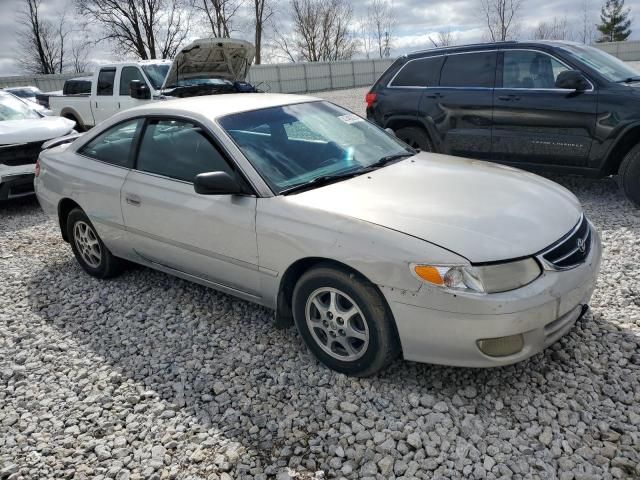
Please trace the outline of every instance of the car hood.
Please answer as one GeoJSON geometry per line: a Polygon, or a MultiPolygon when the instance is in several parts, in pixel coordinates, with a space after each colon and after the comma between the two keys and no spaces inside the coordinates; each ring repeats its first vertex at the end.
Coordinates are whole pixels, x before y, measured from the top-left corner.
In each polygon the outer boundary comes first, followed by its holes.
{"type": "Polygon", "coordinates": [[[582,208],[576,197],[564,187],[542,177],[516,169],[492,163],[428,153],[421,153],[413,157],[366,174],[334,184],[286,197],[288,201],[304,206],[366,221],[416,237],[448,249],[475,263],[500,261],[529,256],[542,250],[569,232],[580,219],[582,208]]]}
{"type": "Polygon", "coordinates": [[[61,117],[51,116],[47,116],[37,119],[31,119],[0,121],[0,145],[7,145],[11,144],[44,141],[64,135],[69,133],[75,125],[74,121],[61,117]]]}
{"type": "Polygon", "coordinates": [[[194,78],[218,78],[232,81],[244,81],[248,74],[255,52],[254,46],[249,42],[242,40],[222,38],[207,38],[196,40],[181,50],[175,57],[161,89],[177,86],[179,80],[194,78]]]}

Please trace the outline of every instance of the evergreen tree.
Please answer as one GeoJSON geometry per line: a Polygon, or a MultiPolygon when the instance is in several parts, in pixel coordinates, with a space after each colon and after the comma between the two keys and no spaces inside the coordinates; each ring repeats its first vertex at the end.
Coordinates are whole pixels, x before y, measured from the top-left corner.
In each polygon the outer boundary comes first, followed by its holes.
{"type": "Polygon", "coordinates": [[[631,20],[629,19],[630,9],[624,7],[624,0],[606,0],[601,10],[600,18],[601,22],[597,27],[602,36],[597,42],[602,42],[625,41],[629,36],[631,32],[630,28],[631,20]]]}

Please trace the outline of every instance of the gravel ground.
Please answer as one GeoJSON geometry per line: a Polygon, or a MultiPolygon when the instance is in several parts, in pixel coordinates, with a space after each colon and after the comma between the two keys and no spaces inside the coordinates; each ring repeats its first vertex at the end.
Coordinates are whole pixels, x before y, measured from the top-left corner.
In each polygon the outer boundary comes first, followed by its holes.
{"type": "MultiPolygon", "coordinates": [[[[139,266],[110,281],[94,280],[81,271],[55,225],[43,215],[34,199],[0,206],[0,479],[93,478],[287,479],[292,478],[510,478],[579,480],[640,477],[640,212],[624,201],[611,178],[598,181],[553,177],[577,194],[602,235],[606,250],[591,313],[553,347],[527,361],[507,368],[484,370],[439,367],[398,361],[378,377],[354,380],[324,368],[308,353],[294,329],[279,331],[272,328],[270,311],[205,288],[139,266]]],[[[323,94],[361,112],[364,89],[323,94]]]]}

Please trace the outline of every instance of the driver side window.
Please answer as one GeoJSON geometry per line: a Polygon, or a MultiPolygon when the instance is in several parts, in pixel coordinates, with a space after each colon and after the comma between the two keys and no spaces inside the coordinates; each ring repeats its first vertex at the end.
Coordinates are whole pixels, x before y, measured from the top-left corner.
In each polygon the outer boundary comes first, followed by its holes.
{"type": "Polygon", "coordinates": [[[504,51],[503,74],[503,88],[516,88],[535,89],[539,88],[550,89],[555,88],[555,82],[559,74],[564,71],[568,70],[568,68],[552,57],[542,52],[530,51],[515,51],[504,51]]]}
{"type": "Polygon", "coordinates": [[[141,171],[160,175],[182,181],[193,182],[196,176],[201,173],[217,171],[223,171],[231,175],[235,173],[217,148],[209,139],[201,127],[191,122],[174,119],[156,119],[148,122],[143,135],[138,155],[136,168],[141,171]]]}

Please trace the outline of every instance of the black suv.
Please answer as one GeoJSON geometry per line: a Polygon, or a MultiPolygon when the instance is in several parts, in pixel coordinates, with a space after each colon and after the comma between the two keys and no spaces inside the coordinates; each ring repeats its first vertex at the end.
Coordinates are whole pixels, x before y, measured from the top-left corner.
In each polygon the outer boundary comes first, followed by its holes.
{"type": "Polygon", "coordinates": [[[619,174],[621,187],[629,199],[640,207],[640,74],[620,60],[595,48],[573,42],[535,42],[506,42],[434,49],[413,53],[399,58],[378,80],[367,95],[367,118],[385,128],[391,128],[399,138],[418,149],[493,161],[531,170],[554,171],[596,177],[619,174]]]}

